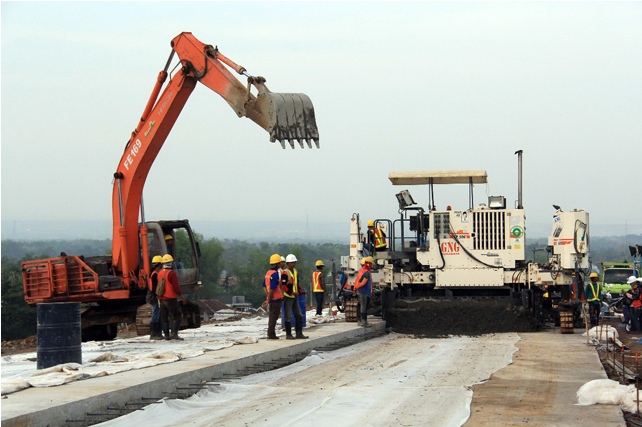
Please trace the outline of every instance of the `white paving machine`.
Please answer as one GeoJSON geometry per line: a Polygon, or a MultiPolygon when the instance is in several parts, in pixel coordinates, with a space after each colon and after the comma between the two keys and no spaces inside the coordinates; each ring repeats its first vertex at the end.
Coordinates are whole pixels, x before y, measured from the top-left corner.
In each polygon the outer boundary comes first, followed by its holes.
{"type": "MultiPolygon", "coordinates": [[[[538,328],[547,317],[556,319],[557,308],[561,306],[574,310],[579,306],[585,277],[590,271],[589,214],[583,210],[563,211],[555,205],[552,231],[547,244],[548,262],[537,263],[527,260],[525,211],[522,204],[522,150],[517,152],[519,161],[518,198],[514,208],[507,208],[505,196],[490,196],[487,203],[473,205],[473,189],[475,184],[487,184],[487,173],[483,170],[416,172],[391,172],[388,177],[392,184],[400,186],[428,185],[428,204],[424,208],[418,205],[406,189],[396,194],[400,216],[395,219],[374,219],[374,227],[386,233],[386,247],[377,249],[369,241],[358,214],[353,214],[350,225],[350,255],[342,257],[341,266],[348,279],[338,294],[337,307],[346,313],[347,321],[357,321],[357,300],[352,295],[352,288],[363,257],[372,256],[375,261],[371,272],[373,280],[372,308],[390,322],[390,310],[406,312],[424,309],[435,310],[435,302],[486,302],[485,312],[491,307],[530,313],[533,327],[538,328]],[[437,209],[434,200],[434,185],[468,184],[469,188],[469,205],[467,209],[437,209]]],[[[441,304],[445,311],[457,314],[458,306],[441,304]]]]}

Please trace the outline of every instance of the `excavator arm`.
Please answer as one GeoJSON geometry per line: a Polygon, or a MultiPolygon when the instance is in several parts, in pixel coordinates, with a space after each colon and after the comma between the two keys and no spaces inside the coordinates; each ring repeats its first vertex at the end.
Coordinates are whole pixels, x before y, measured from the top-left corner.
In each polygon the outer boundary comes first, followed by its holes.
{"type": "MultiPolygon", "coordinates": [[[[305,94],[272,93],[266,87],[264,78],[251,76],[247,71],[218,52],[217,48],[201,43],[190,33],[182,33],[172,40],[172,51],[164,70],[160,72],[155,86],[139,123],[128,142],[115,174],[112,200],[113,222],[112,267],[122,279],[125,288],[130,288],[137,279],[139,252],[138,220],[143,188],[151,166],[194,88],[200,82],[223,97],[239,117],[247,117],[267,131],[272,142],[278,140],[284,149],[286,141],[293,149],[295,140],[303,148],[304,141],[311,148],[312,143],[319,147],[319,138],[312,103],[305,94]],[[169,81],[162,93],[160,91],[168,76],[168,68],[175,54],[179,57],[181,68],[169,81]],[[248,78],[248,83],[244,86],[225,66],[248,78]],[[256,96],[250,92],[253,86],[258,92],[256,96]]],[[[143,225],[140,231],[145,274],[150,271],[147,243],[147,228],[143,225]]],[[[140,287],[145,286],[142,280],[138,280],[140,287]]]]}

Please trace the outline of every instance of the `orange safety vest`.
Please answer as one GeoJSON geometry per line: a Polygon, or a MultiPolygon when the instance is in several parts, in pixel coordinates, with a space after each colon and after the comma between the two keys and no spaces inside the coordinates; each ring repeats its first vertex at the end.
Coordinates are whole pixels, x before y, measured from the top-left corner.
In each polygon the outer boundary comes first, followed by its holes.
{"type": "Polygon", "coordinates": [[[634,298],[631,304],[632,307],[634,308],[638,308],[642,307],[642,296],[639,292],[637,288],[634,292],[633,290],[633,296],[634,298]]]}
{"type": "Polygon", "coordinates": [[[387,247],[386,239],[385,239],[383,231],[379,228],[375,228],[374,232],[375,242],[375,249],[379,249],[387,247]]]}
{"type": "Polygon", "coordinates": [[[173,270],[170,269],[162,269],[158,274],[158,282],[157,287],[163,278],[165,278],[165,289],[163,295],[159,297],[162,299],[176,299],[177,295],[172,285],[169,280],[166,276],[173,270]]]}
{"type": "MultiPolygon", "coordinates": [[[[158,272],[154,271],[150,274],[148,282],[150,292],[155,292],[155,289],[153,289],[153,280],[152,280],[155,275],[158,276],[158,272]]],[[[157,283],[158,285],[158,280],[157,283]]]]}
{"type": "Polygon", "coordinates": [[[318,270],[314,272],[312,276],[313,292],[324,292],[324,290],[320,283],[320,277],[322,273],[322,272],[318,270]]]}
{"type": "Polygon", "coordinates": [[[293,294],[298,292],[298,270],[294,269],[294,273],[290,269],[286,269],[283,274],[287,275],[287,284],[283,284],[281,285],[283,296],[290,298],[295,298],[293,294]],[[288,293],[288,291],[291,287],[292,291],[292,294],[288,293]]]}
{"type": "MultiPolygon", "coordinates": [[[[276,270],[269,270],[266,274],[264,284],[269,293],[270,288],[271,278],[274,273],[276,272],[278,276],[278,271],[276,270]]],[[[276,289],[273,290],[272,301],[282,299],[283,295],[279,286],[278,283],[276,289]]]]}
{"type": "MultiPolygon", "coordinates": [[[[367,268],[362,267],[359,271],[354,283],[356,284],[354,286],[355,290],[358,289],[357,285],[359,284],[361,280],[363,275],[367,272],[371,271],[366,269],[367,268]]],[[[370,282],[371,280],[370,292],[369,296],[372,296],[372,284],[372,273],[370,273],[370,282]]],[[[364,285],[360,287],[367,286],[365,285],[364,285]]]]}

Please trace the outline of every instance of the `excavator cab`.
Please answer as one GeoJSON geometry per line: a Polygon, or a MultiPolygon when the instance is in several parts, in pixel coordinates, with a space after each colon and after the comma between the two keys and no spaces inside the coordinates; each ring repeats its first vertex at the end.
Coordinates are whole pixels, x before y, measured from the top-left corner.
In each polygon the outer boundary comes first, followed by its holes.
{"type": "MultiPolygon", "coordinates": [[[[184,294],[189,294],[199,290],[203,287],[200,277],[199,266],[200,248],[195,238],[188,221],[185,220],[146,222],[148,229],[148,255],[150,263],[154,256],[169,254],[174,258],[174,263],[173,268],[177,274],[181,288],[184,294]]],[[[142,246],[140,244],[141,249],[139,263],[141,269],[144,268],[142,246]]]]}

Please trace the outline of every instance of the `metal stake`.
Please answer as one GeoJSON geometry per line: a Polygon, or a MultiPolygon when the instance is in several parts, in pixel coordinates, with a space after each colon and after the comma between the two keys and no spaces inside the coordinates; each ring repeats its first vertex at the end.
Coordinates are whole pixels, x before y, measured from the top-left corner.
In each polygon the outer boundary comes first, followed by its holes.
{"type": "Polygon", "coordinates": [[[624,384],[626,383],[625,368],[625,362],[624,349],[624,345],[622,345],[622,350],[621,348],[622,354],[622,364],[623,368],[622,373],[622,383],[624,384]]]}

